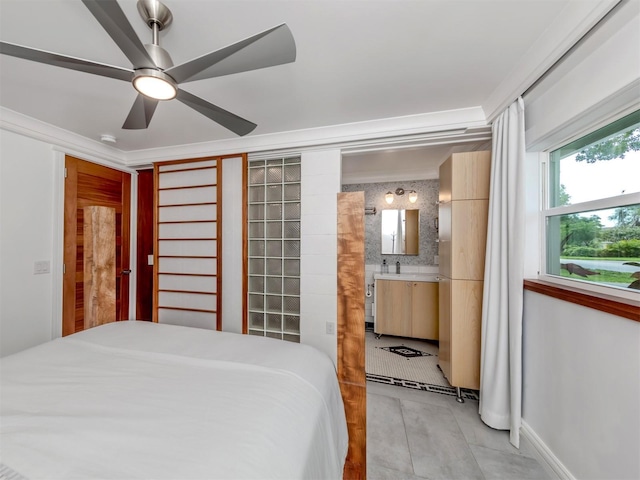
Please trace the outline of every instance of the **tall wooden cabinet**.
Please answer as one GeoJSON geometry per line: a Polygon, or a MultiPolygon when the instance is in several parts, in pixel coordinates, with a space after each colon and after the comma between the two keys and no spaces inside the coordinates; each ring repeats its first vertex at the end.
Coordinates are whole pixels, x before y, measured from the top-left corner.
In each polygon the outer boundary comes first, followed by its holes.
{"type": "Polygon", "coordinates": [[[439,354],[440,366],[452,386],[478,390],[480,386],[480,341],[484,267],[488,209],[490,166],[491,156],[489,151],[452,154],[440,167],[439,218],[439,354]]]}

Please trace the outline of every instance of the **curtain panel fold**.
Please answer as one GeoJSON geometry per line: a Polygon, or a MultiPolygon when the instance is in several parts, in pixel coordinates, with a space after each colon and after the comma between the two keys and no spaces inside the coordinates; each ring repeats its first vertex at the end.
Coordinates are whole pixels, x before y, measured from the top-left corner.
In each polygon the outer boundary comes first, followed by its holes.
{"type": "Polygon", "coordinates": [[[524,101],[519,98],[502,113],[493,124],[491,175],[483,299],[481,345],[481,371],[479,412],[483,421],[493,428],[510,431],[510,442],[519,449],[519,436],[522,408],[522,337],[524,250],[524,174],[525,148],[524,101]]]}

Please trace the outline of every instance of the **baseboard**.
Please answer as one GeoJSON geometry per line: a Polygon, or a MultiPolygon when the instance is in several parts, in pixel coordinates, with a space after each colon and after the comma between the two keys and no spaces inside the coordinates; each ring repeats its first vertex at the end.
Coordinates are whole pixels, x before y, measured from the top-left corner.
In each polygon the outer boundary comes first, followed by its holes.
{"type": "Polygon", "coordinates": [[[556,478],[562,480],[577,480],[571,473],[553,453],[549,448],[528,424],[523,420],[521,424],[520,433],[529,440],[535,449],[537,454],[540,456],[541,464],[552,478],[556,478]]]}

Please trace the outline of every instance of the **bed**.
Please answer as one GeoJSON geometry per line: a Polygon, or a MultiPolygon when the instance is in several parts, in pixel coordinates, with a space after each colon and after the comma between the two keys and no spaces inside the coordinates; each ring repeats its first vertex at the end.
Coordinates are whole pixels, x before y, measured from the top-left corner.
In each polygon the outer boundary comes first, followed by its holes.
{"type": "Polygon", "coordinates": [[[311,347],[259,337],[145,322],[126,321],[107,324],[64,337],[1,359],[0,442],[1,465],[5,475],[31,479],[159,479],[304,478],[341,479],[348,443],[345,415],[334,366],[327,356],[311,347]]]}

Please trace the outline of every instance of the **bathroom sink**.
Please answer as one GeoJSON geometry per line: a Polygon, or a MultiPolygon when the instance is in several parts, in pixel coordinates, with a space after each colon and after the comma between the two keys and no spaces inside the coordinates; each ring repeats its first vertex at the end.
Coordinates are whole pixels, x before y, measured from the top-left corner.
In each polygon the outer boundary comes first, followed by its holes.
{"type": "Polygon", "coordinates": [[[374,274],[374,279],[389,280],[413,281],[417,281],[438,282],[438,275],[431,273],[402,273],[398,274],[390,273],[381,274],[381,273],[374,274]]]}

